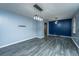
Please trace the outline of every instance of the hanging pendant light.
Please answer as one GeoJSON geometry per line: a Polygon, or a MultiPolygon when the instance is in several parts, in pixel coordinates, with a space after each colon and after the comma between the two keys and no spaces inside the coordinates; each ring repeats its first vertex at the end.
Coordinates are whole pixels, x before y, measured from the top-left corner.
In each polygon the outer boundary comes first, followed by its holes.
{"type": "Polygon", "coordinates": [[[34,20],[43,21],[43,18],[40,17],[36,15],[34,16],[34,20]]]}

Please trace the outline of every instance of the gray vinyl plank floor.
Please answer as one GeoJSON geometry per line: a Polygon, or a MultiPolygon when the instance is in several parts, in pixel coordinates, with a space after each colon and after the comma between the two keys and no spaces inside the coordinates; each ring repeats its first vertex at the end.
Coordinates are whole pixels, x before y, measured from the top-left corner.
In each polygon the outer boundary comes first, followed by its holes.
{"type": "Polygon", "coordinates": [[[71,38],[68,38],[56,36],[51,36],[53,37],[48,37],[48,39],[46,42],[45,39],[40,39],[36,38],[25,41],[20,43],[16,44],[3,48],[0,49],[0,56],[78,56],[79,54],[77,50],[77,48],[73,42],[71,38]]]}

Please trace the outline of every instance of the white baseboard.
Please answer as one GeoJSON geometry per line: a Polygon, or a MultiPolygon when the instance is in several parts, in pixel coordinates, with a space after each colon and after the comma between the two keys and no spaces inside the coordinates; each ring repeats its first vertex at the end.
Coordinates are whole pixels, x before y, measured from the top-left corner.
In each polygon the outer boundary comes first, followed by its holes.
{"type": "Polygon", "coordinates": [[[18,41],[11,43],[10,43],[6,45],[0,46],[0,48],[6,47],[12,45],[22,42],[28,40],[35,38],[39,38],[42,39],[43,37],[44,36],[38,37],[39,36],[35,36],[27,39],[25,39],[18,41]]]}
{"type": "Polygon", "coordinates": [[[36,37],[41,39],[45,37],[44,36],[38,37],[38,36],[36,37]]]}
{"type": "Polygon", "coordinates": [[[36,36],[34,37],[30,37],[32,38],[25,39],[18,41],[11,43],[10,43],[6,45],[0,46],[0,48],[6,47],[12,45],[22,42],[28,40],[35,38],[38,38],[36,36]]]}

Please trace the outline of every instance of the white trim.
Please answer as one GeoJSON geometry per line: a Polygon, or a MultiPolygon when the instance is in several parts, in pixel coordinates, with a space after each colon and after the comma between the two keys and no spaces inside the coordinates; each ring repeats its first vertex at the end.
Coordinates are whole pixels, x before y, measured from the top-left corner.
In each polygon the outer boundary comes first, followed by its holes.
{"type": "Polygon", "coordinates": [[[79,47],[76,42],[72,39],[76,46],[79,48],[79,47]]]}
{"type": "Polygon", "coordinates": [[[42,37],[36,37],[41,39],[44,38],[43,35],[42,37]]]}
{"type": "Polygon", "coordinates": [[[76,32],[76,21],[75,16],[72,20],[72,24],[73,22],[72,27],[72,33],[75,34],[76,32]]]}
{"type": "Polygon", "coordinates": [[[37,36],[26,39],[18,41],[11,43],[10,43],[6,45],[0,46],[0,48],[6,47],[12,45],[19,43],[24,41],[29,40],[33,38],[38,38],[36,37],[37,36]]]}
{"type": "Polygon", "coordinates": [[[37,38],[41,39],[45,37],[43,36],[36,36],[36,38],[37,38]]]}

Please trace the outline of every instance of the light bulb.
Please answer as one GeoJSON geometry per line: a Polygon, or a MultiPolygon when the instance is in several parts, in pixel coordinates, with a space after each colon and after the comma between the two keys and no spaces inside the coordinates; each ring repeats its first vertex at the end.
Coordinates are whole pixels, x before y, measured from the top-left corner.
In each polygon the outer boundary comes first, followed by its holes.
{"type": "Polygon", "coordinates": [[[34,17],[34,21],[36,19],[35,15],[34,17]]]}
{"type": "Polygon", "coordinates": [[[34,16],[34,20],[43,21],[43,18],[36,16],[34,16]]]}

